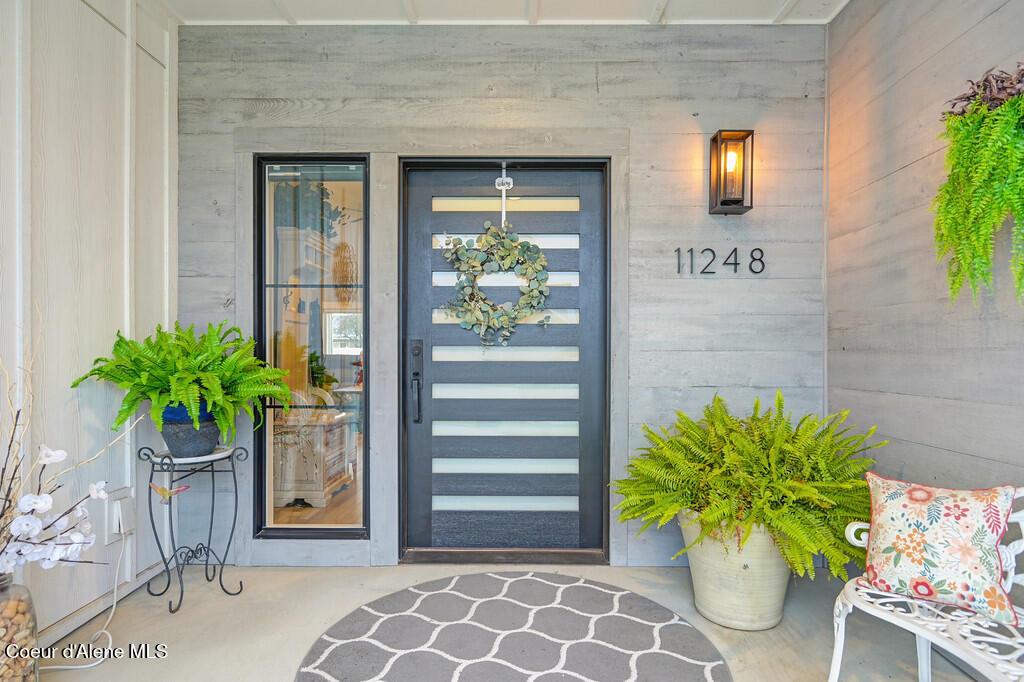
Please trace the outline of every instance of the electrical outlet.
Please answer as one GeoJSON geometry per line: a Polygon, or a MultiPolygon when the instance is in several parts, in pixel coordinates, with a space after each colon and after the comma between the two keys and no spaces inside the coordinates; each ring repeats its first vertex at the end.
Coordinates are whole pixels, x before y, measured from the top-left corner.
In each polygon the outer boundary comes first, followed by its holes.
{"type": "Polygon", "coordinates": [[[104,537],[105,545],[110,545],[119,541],[126,535],[135,530],[135,512],[131,488],[126,486],[109,491],[104,508],[104,537]]]}

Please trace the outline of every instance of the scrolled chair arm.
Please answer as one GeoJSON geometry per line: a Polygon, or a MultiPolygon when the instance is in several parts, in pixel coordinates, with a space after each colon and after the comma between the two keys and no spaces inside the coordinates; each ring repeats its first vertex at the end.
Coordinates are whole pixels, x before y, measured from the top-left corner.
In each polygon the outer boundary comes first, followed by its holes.
{"type": "Polygon", "coordinates": [[[870,528],[870,524],[863,522],[850,522],[845,529],[845,536],[848,542],[855,547],[866,548],[868,543],[868,533],[870,528]]]}

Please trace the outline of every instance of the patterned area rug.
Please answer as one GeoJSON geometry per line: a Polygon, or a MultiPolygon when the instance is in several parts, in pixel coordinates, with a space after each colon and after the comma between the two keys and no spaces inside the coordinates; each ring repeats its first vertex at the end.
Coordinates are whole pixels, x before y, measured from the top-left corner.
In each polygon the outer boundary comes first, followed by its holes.
{"type": "Polygon", "coordinates": [[[386,680],[396,682],[486,682],[592,680],[601,682],[627,680],[689,682],[731,682],[731,675],[720,653],[702,634],[670,610],[632,592],[575,577],[548,573],[503,572],[458,576],[429,582],[383,597],[352,612],[323,634],[306,656],[295,678],[301,682],[317,680],[346,681],[386,680]]]}

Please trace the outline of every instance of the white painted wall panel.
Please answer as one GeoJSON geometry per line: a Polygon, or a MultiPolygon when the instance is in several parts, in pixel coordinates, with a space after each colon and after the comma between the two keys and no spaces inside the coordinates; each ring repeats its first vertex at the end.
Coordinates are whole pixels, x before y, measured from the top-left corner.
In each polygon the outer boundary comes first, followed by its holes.
{"type": "MultiPolygon", "coordinates": [[[[69,382],[88,368],[93,358],[109,351],[114,331],[125,326],[127,244],[125,238],[127,127],[125,100],[128,53],[124,35],[83,3],[33,3],[32,12],[32,53],[32,162],[31,297],[39,312],[33,341],[36,363],[32,441],[66,449],[74,458],[85,458],[100,449],[112,436],[109,425],[118,408],[120,390],[91,382],[74,391],[69,382]]],[[[35,566],[26,573],[36,599],[40,627],[45,627],[110,590],[114,566],[84,565],[73,570],[42,571],[35,566]]],[[[128,485],[125,447],[78,471],[59,497],[62,504],[81,498],[89,481],[106,480],[110,489],[128,485]]],[[[102,519],[102,506],[95,502],[88,504],[92,515],[102,519]]],[[[108,560],[110,555],[100,550],[93,559],[108,560]]]]}
{"type": "MultiPolygon", "coordinates": [[[[124,36],[127,36],[130,21],[129,14],[129,0],[78,0],[94,10],[101,17],[109,23],[124,36]]],[[[63,3],[59,0],[43,0],[54,5],[69,4],[73,3],[63,3]]]]}
{"type": "Polygon", "coordinates": [[[21,254],[22,242],[28,231],[24,223],[25,213],[28,209],[23,157],[30,152],[29,141],[23,131],[27,124],[25,120],[28,109],[27,63],[23,45],[29,33],[23,8],[12,2],[0,3],[0,122],[0,149],[5,150],[0,156],[0,320],[8,321],[0,329],[0,356],[6,365],[17,366],[21,361],[20,339],[22,331],[18,324],[22,318],[24,290],[21,268],[23,261],[21,254]]]}
{"type": "Polygon", "coordinates": [[[168,31],[164,21],[154,16],[141,5],[137,5],[135,43],[162,66],[166,68],[168,61],[168,31]]]}
{"type": "Polygon", "coordinates": [[[172,316],[169,306],[168,290],[165,283],[169,277],[167,251],[170,239],[166,189],[168,183],[167,94],[167,70],[142,49],[136,49],[134,152],[135,158],[132,255],[134,285],[133,308],[133,332],[137,335],[150,333],[157,324],[166,324],[172,316]]]}
{"type": "MultiPolygon", "coordinates": [[[[171,288],[167,285],[172,280],[170,254],[172,231],[168,211],[169,205],[168,72],[146,49],[135,47],[134,184],[133,220],[131,236],[133,293],[132,298],[132,330],[135,338],[142,338],[151,333],[158,323],[165,326],[173,323],[174,315],[171,309],[171,288]]],[[[151,566],[161,559],[149,528],[146,501],[149,474],[146,467],[136,466],[135,480],[137,497],[136,509],[141,532],[136,547],[136,567],[142,569],[151,566]]],[[[140,424],[135,434],[134,447],[148,445],[158,451],[163,448],[163,441],[148,419],[140,424]]],[[[162,528],[167,508],[157,503],[158,528],[162,528]]],[[[139,12],[139,24],[154,22],[148,16],[139,12]]],[[[162,41],[166,41],[166,29],[158,26],[162,41]]]]}
{"type": "MultiPolygon", "coordinates": [[[[176,150],[168,144],[176,115],[169,105],[171,72],[134,46],[135,3],[127,0],[11,0],[0,5],[0,117],[3,121],[0,162],[0,320],[0,353],[6,365],[15,367],[34,355],[34,403],[28,453],[34,453],[41,442],[68,450],[73,461],[93,455],[115,435],[109,429],[123,393],[117,388],[93,382],[71,391],[69,383],[88,368],[94,356],[108,353],[116,331],[165,322],[175,306],[176,238],[168,214],[174,203],[169,180],[176,150]],[[18,345],[23,337],[29,345],[23,357],[18,345]]],[[[43,641],[50,643],[94,615],[109,597],[120,543],[104,545],[102,503],[89,502],[98,538],[87,559],[100,563],[43,571],[32,565],[21,576],[35,595],[43,641]]],[[[159,442],[154,433],[141,431],[103,457],[67,478],[58,505],[87,496],[87,483],[105,479],[108,489],[136,485],[133,445],[159,442]]],[[[120,577],[135,587],[139,573],[155,561],[151,539],[143,538],[136,554],[136,540],[130,540],[120,577]]],[[[137,517],[140,535],[149,535],[148,523],[137,517]]],[[[151,21],[169,21],[156,6],[151,21]]]]}

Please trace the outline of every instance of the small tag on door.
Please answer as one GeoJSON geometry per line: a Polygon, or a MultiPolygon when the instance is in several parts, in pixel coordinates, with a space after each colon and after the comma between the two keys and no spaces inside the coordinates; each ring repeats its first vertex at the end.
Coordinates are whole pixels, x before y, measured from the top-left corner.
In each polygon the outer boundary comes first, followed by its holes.
{"type": "Polygon", "coordinates": [[[512,189],[514,185],[513,178],[505,176],[496,178],[495,183],[495,188],[500,191],[506,191],[512,189]]]}

